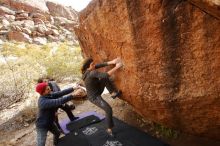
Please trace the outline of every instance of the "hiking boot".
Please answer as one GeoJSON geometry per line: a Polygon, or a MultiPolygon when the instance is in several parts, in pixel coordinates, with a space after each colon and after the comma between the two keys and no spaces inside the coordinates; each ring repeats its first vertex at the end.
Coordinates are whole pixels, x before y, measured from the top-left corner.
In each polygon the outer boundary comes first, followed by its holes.
{"type": "Polygon", "coordinates": [[[54,146],[57,146],[59,141],[60,134],[55,136],[54,137],[54,142],[53,140],[54,146]]]}
{"type": "Polygon", "coordinates": [[[74,121],[80,118],[78,117],[74,117],[70,119],[72,120],[70,121],[74,121]]]}
{"type": "Polygon", "coordinates": [[[65,133],[62,128],[58,128],[60,133],[62,134],[66,134],[65,133]]]}
{"type": "Polygon", "coordinates": [[[69,107],[72,111],[73,110],[75,109],[75,105],[71,104],[73,105],[69,105],[69,107]]]}
{"type": "Polygon", "coordinates": [[[118,92],[113,92],[111,95],[112,98],[114,99],[121,96],[122,95],[122,91],[120,90],[116,91],[118,92]]]}

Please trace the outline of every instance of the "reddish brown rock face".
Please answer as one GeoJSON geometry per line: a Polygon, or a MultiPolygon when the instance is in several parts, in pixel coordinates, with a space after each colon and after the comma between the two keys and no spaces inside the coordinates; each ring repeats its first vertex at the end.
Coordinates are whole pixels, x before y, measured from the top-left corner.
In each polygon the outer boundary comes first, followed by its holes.
{"type": "Polygon", "coordinates": [[[116,82],[118,86],[123,92],[123,99],[130,103],[143,117],[173,128],[199,135],[220,139],[220,20],[202,11],[197,6],[193,5],[187,1],[173,0],[110,0],[94,0],[85,10],[80,13],[80,26],[75,29],[85,56],[91,56],[98,61],[112,59],[119,55],[122,58],[125,65],[123,69],[116,74],[116,82]]]}
{"type": "Polygon", "coordinates": [[[17,31],[10,31],[8,34],[8,38],[9,40],[13,40],[23,42],[30,42],[30,39],[28,35],[24,33],[17,31]]]}
{"type": "Polygon", "coordinates": [[[220,0],[187,0],[190,2],[201,9],[202,10],[219,19],[220,19],[220,0]]]}

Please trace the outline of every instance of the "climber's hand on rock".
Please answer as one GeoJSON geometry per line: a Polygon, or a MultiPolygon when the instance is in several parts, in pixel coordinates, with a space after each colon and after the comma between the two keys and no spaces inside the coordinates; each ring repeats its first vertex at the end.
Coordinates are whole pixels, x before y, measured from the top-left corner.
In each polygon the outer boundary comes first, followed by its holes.
{"type": "Polygon", "coordinates": [[[124,63],[120,62],[116,64],[116,67],[119,68],[123,66],[123,64],[124,63]]]}
{"type": "Polygon", "coordinates": [[[122,62],[120,57],[117,57],[115,60],[114,58],[115,64],[122,62]]]}
{"type": "Polygon", "coordinates": [[[116,64],[116,63],[120,62],[121,59],[118,57],[108,62],[108,65],[112,64],[116,64]]]}

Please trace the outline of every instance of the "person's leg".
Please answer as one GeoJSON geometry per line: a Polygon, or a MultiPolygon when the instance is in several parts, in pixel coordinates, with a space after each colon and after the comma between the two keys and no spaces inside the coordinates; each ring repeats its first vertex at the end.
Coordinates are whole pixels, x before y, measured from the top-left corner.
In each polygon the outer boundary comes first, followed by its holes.
{"type": "Polygon", "coordinates": [[[104,89],[105,86],[110,93],[111,93],[115,91],[117,91],[117,89],[113,81],[113,80],[108,77],[109,78],[104,78],[100,80],[102,88],[104,89]]]}
{"type": "Polygon", "coordinates": [[[115,98],[121,96],[121,94],[122,94],[120,90],[117,89],[112,79],[108,77],[109,78],[105,78],[100,80],[101,84],[102,87],[100,87],[104,89],[105,86],[109,92],[112,96],[112,98],[115,98]]]}
{"type": "Polygon", "coordinates": [[[91,102],[105,111],[106,116],[105,121],[106,119],[107,127],[108,129],[112,129],[114,125],[113,119],[112,116],[112,109],[110,105],[100,96],[99,96],[94,100],[90,100],[91,102]]]}
{"type": "Polygon", "coordinates": [[[61,131],[59,132],[63,132],[63,131],[59,123],[58,118],[58,114],[56,112],[55,117],[55,118],[54,122],[59,130],[61,131]]]}
{"type": "Polygon", "coordinates": [[[61,134],[59,130],[55,124],[52,124],[50,129],[49,130],[53,135],[53,142],[55,146],[58,144],[60,134],[61,134]]]}
{"type": "Polygon", "coordinates": [[[77,117],[75,117],[72,112],[71,110],[72,108],[67,104],[63,104],[60,108],[65,111],[68,116],[70,120],[70,121],[74,121],[75,120],[79,118],[77,117]]]}
{"type": "Polygon", "coordinates": [[[46,143],[47,133],[49,131],[43,128],[36,128],[37,132],[37,146],[45,146],[46,143]]]}

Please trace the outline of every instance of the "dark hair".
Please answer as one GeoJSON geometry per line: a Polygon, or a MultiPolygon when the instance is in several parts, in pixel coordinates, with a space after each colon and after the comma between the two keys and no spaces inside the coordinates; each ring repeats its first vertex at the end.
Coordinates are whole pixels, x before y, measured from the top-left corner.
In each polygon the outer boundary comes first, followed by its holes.
{"type": "Polygon", "coordinates": [[[93,59],[91,58],[86,58],[83,62],[81,69],[82,74],[84,74],[86,71],[90,66],[90,65],[93,61],[93,59]]]}
{"type": "Polygon", "coordinates": [[[55,79],[48,75],[43,79],[47,79],[49,81],[55,81],[55,79]]]}
{"type": "Polygon", "coordinates": [[[43,83],[43,78],[39,78],[37,81],[37,83],[43,83]]]}

